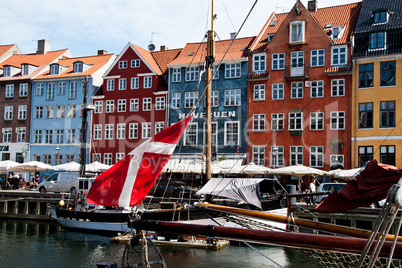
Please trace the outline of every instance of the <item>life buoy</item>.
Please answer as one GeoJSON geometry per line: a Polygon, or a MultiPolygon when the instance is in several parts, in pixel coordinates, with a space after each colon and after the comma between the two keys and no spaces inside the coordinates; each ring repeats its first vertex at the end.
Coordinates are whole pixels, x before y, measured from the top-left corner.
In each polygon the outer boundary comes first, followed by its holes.
{"type": "Polygon", "coordinates": [[[81,190],[78,195],[79,199],[77,200],[80,202],[82,202],[86,199],[87,195],[86,191],[82,190],[81,190]]]}

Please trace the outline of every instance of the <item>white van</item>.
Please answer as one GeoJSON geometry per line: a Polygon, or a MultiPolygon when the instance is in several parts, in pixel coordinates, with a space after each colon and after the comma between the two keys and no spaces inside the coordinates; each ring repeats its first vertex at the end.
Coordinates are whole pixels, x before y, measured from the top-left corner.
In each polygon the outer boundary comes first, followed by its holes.
{"type": "Polygon", "coordinates": [[[71,194],[75,194],[76,192],[76,183],[79,176],[79,172],[59,172],[50,176],[39,184],[38,188],[40,193],[53,192],[70,192],[71,194]]]}

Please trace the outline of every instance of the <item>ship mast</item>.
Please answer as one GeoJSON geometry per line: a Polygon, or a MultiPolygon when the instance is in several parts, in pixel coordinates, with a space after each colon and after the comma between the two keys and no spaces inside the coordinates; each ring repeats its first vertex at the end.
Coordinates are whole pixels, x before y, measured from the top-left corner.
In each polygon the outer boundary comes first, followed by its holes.
{"type": "Polygon", "coordinates": [[[212,0],[211,15],[211,29],[208,33],[207,49],[206,64],[206,81],[207,85],[206,90],[206,172],[205,176],[207,181],[211,179],[211,167],[212,145],[212,139],[211,106],[211,101],[212,79],[212,65],[215,59],[215,41],[214,34],[215,36],[214,27],[214,22],[215,18],[214,9],[214,0],[212,0]]]}
{"type": "Polygon", "coordinates": [[[87,121],[88,113],[91,109],[92,110],[90,106],[89,106],[87,102],[88,83],[88,79],[89,78],[85,77],[84,87],[83,106],[82,122],[81,135],[81,148],[80,155],[81,153],[80,165],[81,163],[80,177],[86,176],[85,175],[86,154],[86,140],[87,136],[88,120],[87,121]]]}

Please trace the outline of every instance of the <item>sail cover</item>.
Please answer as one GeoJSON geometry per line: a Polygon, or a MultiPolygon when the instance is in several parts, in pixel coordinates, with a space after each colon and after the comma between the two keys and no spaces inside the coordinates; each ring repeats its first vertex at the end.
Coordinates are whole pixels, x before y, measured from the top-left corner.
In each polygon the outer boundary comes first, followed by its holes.
{"type": "Polygon", "coordinates": [[[232,178],[213,178],[208,181],[209,182],[197,192],[196,195],[200,195],[207,194],[230,198],[234,200],[243,201],[258,207],[261,209],[260,195],[259,190],[259,183],[264,179],[232,178]]]}
{"type": "Polygon", "coordinates": [[[88,194],[87,202],[93,204],[108,206],[115,206],[124,207],[135,206],[141,203],[154,184],[157,178],[173,152],[175,147],[191,118],[190,116],[165,129],[143,143],[106,171],[96,178],[88,194]]]}

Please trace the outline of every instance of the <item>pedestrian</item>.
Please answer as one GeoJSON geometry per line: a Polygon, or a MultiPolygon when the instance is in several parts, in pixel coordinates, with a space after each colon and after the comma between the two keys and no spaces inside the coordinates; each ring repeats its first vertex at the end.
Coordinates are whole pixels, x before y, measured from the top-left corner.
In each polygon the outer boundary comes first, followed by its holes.
{"type": "MultiPolygon", "coordinates": [[[[310,191],[311,193],[315,193],[316,191],[316,187],[315,182],[316,184],[316,180],[314,177],[311,181],[310,186],[309,184],[310,191]]],[[[316,196],[311,195],[310,199],[313,204],[315,205],[316,198],[314,197],[316,196]]]]}

